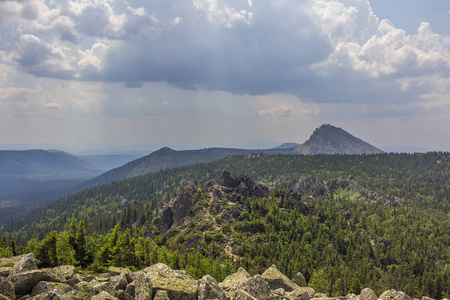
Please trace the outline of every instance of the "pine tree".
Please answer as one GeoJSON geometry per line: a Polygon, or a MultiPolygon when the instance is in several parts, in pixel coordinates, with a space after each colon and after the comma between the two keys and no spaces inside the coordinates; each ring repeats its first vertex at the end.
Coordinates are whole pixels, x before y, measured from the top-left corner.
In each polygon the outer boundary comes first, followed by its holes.
{"type": "Polygon", "coordinates": [[[76,259],[82,267],[86,267],[87,265],[87,259],[86,255],[87,253],[86,248],[85,229],[84,222],[82,219],[79,224],[77,233],[76,238],[76,247],[75,252],[76,250],[75,257],[76,259]]]}

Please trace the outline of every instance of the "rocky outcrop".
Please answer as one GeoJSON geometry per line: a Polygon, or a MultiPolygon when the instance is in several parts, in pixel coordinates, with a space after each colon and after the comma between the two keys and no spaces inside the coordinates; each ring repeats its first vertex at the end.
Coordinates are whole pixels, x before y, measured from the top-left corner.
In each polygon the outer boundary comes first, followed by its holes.
{"type": "Polygon", "coordinates": [[[228,276],[227,276],[223,282],[219,284],[220,288],[223,290],[227,297],[227,298],[231,298],[237,291],[237,290],[241,288],[248,278],[251,278],[250,274],[244,269],[243,268],[239,268],[237,272],[228,276]]]}
{"type": "MultiPolygon", "coordinates": [[[[300,272],[298,272],[294,277],[292,280],[293,283],[300,287],[307,287],[307,283],[305,278],[303,274],[300,272]]],[[[367,300],[369,300],[368,298],[367,300]]]]}
{"type": "Polygon", "coordinates": [[[301,297],[306,299],[314,297],[315,292],[313,288],[307,287],[300,287],[294,283],[286,276],[279,271],[275,265],[273,265],[265,271],[262,275],[268,282],[272,290],[280,289],[281,288],[287,292],[287,297],[293,299],[301,297]]]}
{"type": "Polygon", "coordinates": [[[251,178],[244,174],[242,174],[237,177],[232,178],[230,174],[227,170],[224,170],[222,174],[223,181],[222,185],[233,190],[237,193],[242,195],[246,197],[251,196],[259,197],[260,198],[269,196],[269,191],[268,187],[261,183],[255,183],[251,178]]]}

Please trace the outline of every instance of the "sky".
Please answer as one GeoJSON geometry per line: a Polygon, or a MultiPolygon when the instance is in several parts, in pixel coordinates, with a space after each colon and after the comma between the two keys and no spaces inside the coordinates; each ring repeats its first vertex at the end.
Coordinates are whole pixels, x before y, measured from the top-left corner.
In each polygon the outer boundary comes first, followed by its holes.
{"type": "Polygon", "coordinates": [[[62,149],[68,151],[97,150],[108,151],[131,150],[154,150],[164,146],[182,149],[218,147],[268,148],[286,142],[303,143],[320,124],[333,124],[386,151],[450,150],[450,0],[227,0],[20,0],[14,1],[0,0],[0,145],[3,149],[42,147],[62,149]]]}

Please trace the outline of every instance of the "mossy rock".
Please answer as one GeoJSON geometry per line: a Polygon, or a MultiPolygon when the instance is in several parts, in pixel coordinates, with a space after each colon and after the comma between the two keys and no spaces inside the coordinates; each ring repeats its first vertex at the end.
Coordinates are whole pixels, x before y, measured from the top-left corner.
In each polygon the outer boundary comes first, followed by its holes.
{"type": "Polygon", "coordinates": [[[239,268],[237,272],[230,275],[225,278],[223,282],[219,284],[220,288],[224,291],[227,297],[230,298],[236,293],[239,288],[241,288],[246,281],[247,279],[251,278],[250,274],[244,269],[243,268],[239,268]]]}
{"type": "Polygon", "coordinates": [[[155,294],[159,290],[166,290],[168,293],[170,299],[195,300],[197,299],[197,281],[190,276],[187,272],[180,270],[173,270],[165,264],[159,263],[138,272],[138,273],[142,272],[148,275],[151,279],[152,285],[155,294]]]}

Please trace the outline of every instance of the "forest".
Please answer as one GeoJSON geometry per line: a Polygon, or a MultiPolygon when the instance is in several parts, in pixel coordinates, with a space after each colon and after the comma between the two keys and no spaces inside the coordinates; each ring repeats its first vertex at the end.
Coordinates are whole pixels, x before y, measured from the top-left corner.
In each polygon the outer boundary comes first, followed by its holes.
{"type": "Polygon", "coordinates": [[[158,262],[163,262],[175,269],[184,269],[197,279],[208,273],[219,281],[242,266],[252,274],[260,273],[274,263],[288,278],[301,271],[312,288],[333,296],[358,293],[362,288],[369,287],[379,294],[384,290],[394,288],[415,297],[428,296],[439,299],[450,296],[450,187],[448,183],[450,172],[450,153],[431,152],[423,154],[333,155],[265,155],[261,157],[233,156],[214,162],[169,169],[95,187],[63,197],[1,228],[0,258],[33,251],[41,267],[71,264],[97,272],[102,272],[112,265],[129,267],[137,270],[158,262]],[[202,227],[193,216],[185,227],[162,232],[152,225],[164,200],[176,197],[190,180],[196,182],[199,190],[192,198],[195,204],[208,212],[212,219],[202,227]],[[245,173],[255,181],[265,183],[271,192],[268,197],[249,196],[244,203],[213,203],[206,182],[219,180],[224,169],[235,175],[245,173]],[[324,183],[302,192],[302,201],[316,213],[304,214],[286,200],[291,188],[303,176],[312,176],[324,183]],[[224,211],[235,208],[243,217],[236,220],[225,218],[223,213],[217,213],[217,204],[224,211]],[[223,252],[225,241],[232,241],[234,258],[223,252]],[[118,209],[124,199],[137,201],[138,205],[118,209]],[[189,237],[198,237],[199,251],[189,245],[189,237]],[[393,201],[375,201],[373,195],[380,195],[393,201]],[[363,188],[352,188],[353,181],[363,188]]]}

